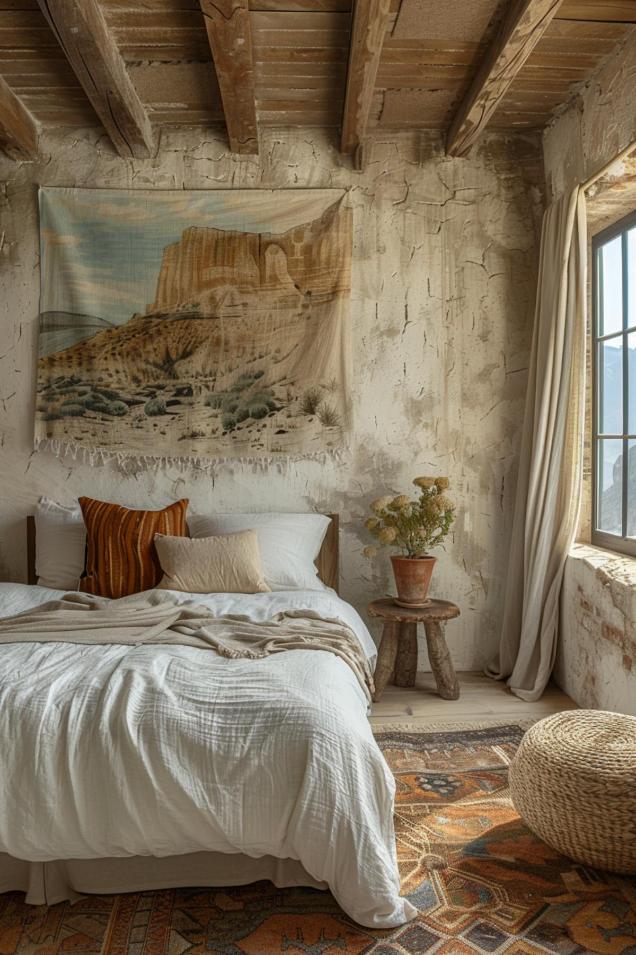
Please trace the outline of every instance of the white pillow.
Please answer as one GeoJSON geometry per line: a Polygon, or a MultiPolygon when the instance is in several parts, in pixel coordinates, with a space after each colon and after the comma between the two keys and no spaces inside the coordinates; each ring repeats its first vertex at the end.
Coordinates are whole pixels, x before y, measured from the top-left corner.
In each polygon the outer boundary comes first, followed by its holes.
{"type": "Polygon", "coordinates": [[[79,504],[65,506],[41,496],[35,512],[36,542],[36,572],[40,586],[61,590],[77,590],[79,583],[79,579],[84,569],[85,558],[86,532],[79,504]]]}
{"type": "Polygon", "coordinates": [[[272,591],[300,590],[329,590],[320,580],[315,563],[331,519],[322,514],[265,513],[243,514],[189,515],[188,520],[191,537],[196,538],[225,535],[253,529],[257,531],[264,579],[272,591]]]}

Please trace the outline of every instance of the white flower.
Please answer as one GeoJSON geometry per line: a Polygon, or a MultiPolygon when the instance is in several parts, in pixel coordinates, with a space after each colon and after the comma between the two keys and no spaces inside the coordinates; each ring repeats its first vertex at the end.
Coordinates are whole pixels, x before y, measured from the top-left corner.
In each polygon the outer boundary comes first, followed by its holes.
{"type": "Polygon", "coordinates": [[[372,502],[370,506],[372,511],[378,513],[388,508],[388,506],[393,502],[393,496],[384,496],[379,498],[372,502]]]}

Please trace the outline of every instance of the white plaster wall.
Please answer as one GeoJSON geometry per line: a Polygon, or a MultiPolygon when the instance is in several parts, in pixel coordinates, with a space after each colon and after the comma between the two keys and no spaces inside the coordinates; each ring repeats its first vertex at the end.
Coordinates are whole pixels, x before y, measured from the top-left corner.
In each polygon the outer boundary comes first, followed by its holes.
{"type": "Polygon", "coordinates": [[[555,673],[559,685],[582,707],[609,710],[636,715],[636,561],[584,545],[577,545],[567,562],[562,602],[562,628],[555,673]]]}
{"type": "Polygon", "coordinates": [[[585,85],[573,103],[549,125],[544,134],[544,152],[546,176],[549,194],[555,198],[578,182],[583,182],[636,140],[636,27],[585,85]]]}
{"type": "Polygon", "coordinates": [[[376,141],[366,172],[357,174],[338,153],[330,135],[306,130],[264,132],[260,159],[229,155],[223,136],[207,130],[163,131],[156,159],[128,162],[116,157],[99,131],[60,132],[43,139],[43,160],[34,164],[1,161],[0,390],[0,578],[25,579],[24,519],[42,492],[67,502],[85,493],[135,506],[160,506],[179,496],[189,496],[192,510],[337,510],[342,516],[342,592],[362,613],[369,599],[391,591],[388,554],[371,564],[360,555],[367,538],[361,524],[369,501],[384,491],[408,492],[413,475],[438,472],[449,475],[459,511],[453,538],[439,556],[433,591],[458,602],[463,616],[448,627],[450,646],[459,669],[479,669],[497,641],[521,425],[535,286],[536,238],[541,205],[539,143],[531,137],[488,137],[468,160],[445,159],[440,140],[435,134],[376,141]],[[39,279],[36,192],[36,184],[128,188],[346,187],[356,212],[351,323],[355,371],[353,383],[354,433],[348,458],[340,464],[305,462],[263,470],[253,467],[223,467],[214,477],[195,471],[133,469],[126,474],[113,465],[94,467],[32,451],[32,438],[39,279]]]}

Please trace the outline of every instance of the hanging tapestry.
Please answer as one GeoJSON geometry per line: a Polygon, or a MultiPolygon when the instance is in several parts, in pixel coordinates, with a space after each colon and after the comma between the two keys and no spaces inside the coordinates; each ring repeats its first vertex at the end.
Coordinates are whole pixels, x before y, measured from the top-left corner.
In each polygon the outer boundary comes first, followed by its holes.
{"type": "Polygon", "coordinates": [[[81,449],[97,454],[185,460],[303,456],[338,450],[342,445],[347,420],[346,353],[353,217],[341,190],[121,191],[47,188],[40,190],[41,296],[35,444],[62,451],[81,449]]]}

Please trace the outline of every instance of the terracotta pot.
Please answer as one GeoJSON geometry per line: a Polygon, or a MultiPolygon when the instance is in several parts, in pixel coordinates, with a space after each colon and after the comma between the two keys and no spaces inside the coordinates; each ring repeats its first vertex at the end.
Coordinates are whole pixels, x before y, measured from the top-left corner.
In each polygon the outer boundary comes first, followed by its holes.
{"type": "Polygon", "coordinates": [[[391,557],[398,595],[394,602],[400,606],[416,608],[426,606],[429,602],[427,597],[436,557],[427,556],[416,558],[410,558],[398,556],[391,557]]]}

